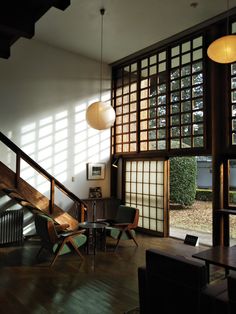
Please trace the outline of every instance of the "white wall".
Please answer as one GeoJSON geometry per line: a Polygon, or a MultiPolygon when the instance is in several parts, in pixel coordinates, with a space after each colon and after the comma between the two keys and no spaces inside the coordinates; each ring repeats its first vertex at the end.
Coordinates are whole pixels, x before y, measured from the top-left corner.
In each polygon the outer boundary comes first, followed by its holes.
{"type": "MultiPolygon", "coordinates": [[[[101,186],[104,197],[108,197],[110,192],[110,172],[109,168],[110,142],[110,130],[99,131],[89,128],[85,120],[85,111],[88,105],[99,98],[99,62],[55,48],[35,40],[19,39],[11,48],[11,55],[8,60],[0,59],[0,131],[9,137],[29,155],[80,198],[87,198],[89,187],[101,186]],[[86,162],[106,162],[106,169],[105,180],[91,181],[86,180],[86,162]]],[[[33,171],[22,164],[22,175],[29,182],[47,195],[49,186],[42,177],[37,176],[33,171]]],[[[103,99],[110,99],[110,69],[108,65],[104,67],[103,99]]],[[[14,159],[1,145],[1,160],[13,167],[14,159]]],[[[58,198],[59,206],[68,202],[59,194],[58,198]]]]}

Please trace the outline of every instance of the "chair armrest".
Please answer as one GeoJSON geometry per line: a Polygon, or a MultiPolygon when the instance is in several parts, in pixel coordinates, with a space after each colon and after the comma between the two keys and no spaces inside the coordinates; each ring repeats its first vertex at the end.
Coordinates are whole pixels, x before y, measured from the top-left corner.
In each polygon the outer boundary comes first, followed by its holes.
{"type": "Polygon", "coordinates": [[[68,228],[70,227],[70,225],[66,223],[58,225],[55,225],[56,232],[57,231],[58,232],[62,232],[68,228]]]}
{"type": "Polygon", "coordinates": [[[60,233],[60,236],[65,237],[69,236],[73,236],[83,234],[86,230],[84,229],[80,229],[82,230],[71,231],[60,233]]]}

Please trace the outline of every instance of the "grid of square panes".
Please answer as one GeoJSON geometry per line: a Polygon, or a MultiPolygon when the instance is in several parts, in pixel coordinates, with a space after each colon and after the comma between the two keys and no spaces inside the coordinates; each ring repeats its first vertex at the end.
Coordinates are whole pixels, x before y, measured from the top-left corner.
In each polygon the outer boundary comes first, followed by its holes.
{"type": "MultiPolygon", "coordinates": [[[[236,63],[232,63],[231,66],[231,83],[230,81],[231,89],[231,120],[232,118],[231,125],[231,134],[232,145],[236,145],[236,63]]],[[[236,22],[234,23],[232,23],[232,33],[235,34],[236,34],[236,22]]]]}
{"type": "Polygon", "coordinates": [[[121,153],[136,152],[137,148],[137,63],[132,63],[132,64],[121,68],[117,72],[116,87],[113,102],[115,98],[116,119],[115,126],[115,140],[114,138],[115,146],[115,153],[121,153]]]}
{"type": "Polygon", "coordinates": [[[204,110],[203,87],[203,36],[198,37],[184,42],[171,48],[170,83],[170,148],[173,149],[187,148],[204,147],[204,110]]]}
{"type": "Polygon", "coordinates": [[[146,229],[163,233],[164,225],[164,161],[150,161],[147,160],[143,161],[127,161],[125,171],[126,175],[125,180],[125,203],[126,205],[138,208],[140,216],[139,219],[139,226],[146,229]]]}
{"type": "Polygon", "coordinates": [[[144,58],[141,62],[140,94],[140,151],[148,151],[166,149],[166,123],[167,89],[167,78],[166,69],[167,71],[166,51],[164,51],[148,57],[144,58]]]}

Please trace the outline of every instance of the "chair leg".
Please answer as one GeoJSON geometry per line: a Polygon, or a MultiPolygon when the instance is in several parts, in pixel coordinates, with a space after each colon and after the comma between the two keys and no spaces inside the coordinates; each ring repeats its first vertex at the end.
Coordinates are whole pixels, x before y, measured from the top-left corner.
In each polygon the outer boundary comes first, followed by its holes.
{"type": "Polygon", "coordinates": [[[54,264],[60,253],[66,242],[65,240],[60,244],[58,244],[58,246],[56,250],[55,255],[50,265],[51,268],[54,264]]]}
{"type": "Polygon", "coordinates": [[[126,231],[130,237],[131,238],[132,238],[136,245],[137,247],[138,245],[138,244],[133,235],[131,231],[132,230],[128,230],[126,231]]]}
{"type": "Polygon", "coordinates": [[[123,233],[123,231],[120,231],[120,232],[118,236],[116,245],[114,250],[115,252],[117,248],[120,241],[121,237],[123,233]]]}
{"type": "Polygon", "coordinates": [[[39,256],[43,249],[43,246],[41,246],[36,256],[36,258],[37,260],[39,256]]]}
{"type": "Polygon", "coordinates": [[[82,255],[77,246],[72,238],[70,238],[69,241],[70,243],[73,247],[79,256],[83,259],[84,259],[83,255],[82,255]]]}

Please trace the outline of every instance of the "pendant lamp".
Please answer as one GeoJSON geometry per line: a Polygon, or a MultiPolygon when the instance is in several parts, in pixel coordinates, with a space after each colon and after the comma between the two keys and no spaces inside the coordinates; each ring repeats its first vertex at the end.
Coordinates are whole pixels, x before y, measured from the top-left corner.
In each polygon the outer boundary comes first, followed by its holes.
{"type": "MultiPolygon", "coordinates": [[[[229,30],[228,32],[229,26],[229,17],[227,14],[227,35],[224,36],[217,39],[213,42],[210,45],[207,50],[207,54],[210,59],[218,63],[226,64],[231,63],[236,61],[236,35],[229,35],[229,30]]],[[[227,0],[227,13],[228,15],[229,7],[229,0],[227,0]]]]}
{"type": "Polygon", "coordinates": [[[100,101],[95,102],[90,105],[87,109],[86,114],[86,119],[89,126],[93,128],[98,130],[102,130],[110,128],[114,123],[115,119],[115,112],[113,108],[110,104],[102,102],[101,100],[102,90],[102,76],[103,54],[103,18],[105,11],[103,7],[101,10],[100,8],[101,20],[101,51],[100,72],[100,101]]]}

